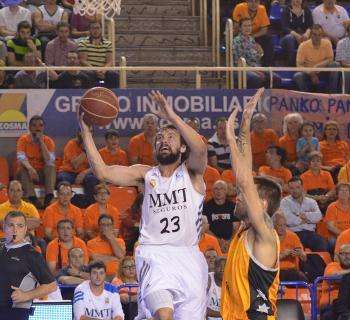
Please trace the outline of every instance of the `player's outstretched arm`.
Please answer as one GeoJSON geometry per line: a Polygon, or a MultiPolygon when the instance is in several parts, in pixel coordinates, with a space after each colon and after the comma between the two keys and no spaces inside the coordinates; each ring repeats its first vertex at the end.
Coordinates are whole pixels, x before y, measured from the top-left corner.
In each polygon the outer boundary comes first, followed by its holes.
{"type": "Polygon", "coordinates": [[[177,128],[189,147],[189,156],[187,162],[188,169],[192,171],[193,173],[202,175],[206,169],[207,163],[207,148],[200,135],[192,128],[183,121],[182,118],[175,113],[172,106],[169,104],[163,94],[158,91],[152,91],[149,95],[156,104],[158,109],[153,111],[157,116],[164,119],[169,121],[173,125],[177,128]]]}
{"type": "Polygon", "coordinates": [[[227,132],[227,139],[230,147],[233,170],[237,180],[237,184],[246,202],[249,220],[260,238],[271,238],[271,233],[270,228],[266,225],[263,204],[258,194],[257,188],[254,182],[252,167],[252,157],[250,135],[250,130],[251,118],[257,104],[263,93],[264,89],[259,89],[253,98],[246,105],[243,112],[241,125],[238,137],[238,139],[235,134],[235,126],[238,109],[235,109],[229,117],[226,130],[227,132]]]}
{"type": "Polygon", "coordinates": [[[111,166],[106,165],[97,149],[92,137],[91,130],[83,120],[83,114],[79,115],[79,109],[78,112],[78,119],[81,130],[82,137],[84,144],[86,153],[91,167],[94,172],[97,178],[102,181],[107,181],[116,185],[121,186],[137,186],[143,181],[145,173],[149,170],[150,166],[140,165],[134,165],[129,167],[117,165],[111,166]]]}

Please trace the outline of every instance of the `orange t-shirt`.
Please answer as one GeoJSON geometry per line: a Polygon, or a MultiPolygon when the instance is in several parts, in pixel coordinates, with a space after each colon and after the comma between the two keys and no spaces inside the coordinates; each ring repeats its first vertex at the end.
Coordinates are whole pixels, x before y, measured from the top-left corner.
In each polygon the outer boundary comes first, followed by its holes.
{"type": "Polygon", "coordinates": [[[231,184],[235,186],[236,184],[236,178],[233,173],[232,169],[228,169],[224,170],[221,174],[221,176],[222,180],[226,182],[227,183],[231,184]]]}
{"type": "Polygon", "coordinates": [[[297,139],[295,139],[291,138],[288,134],[286,134],[279,138],[279,146],[285,150],[286,154],[286,158],[288,162],[294,162],[297,160],[297,156],[296,147],[297,139]]]}
{"type": "Polygon", "coordinates": [[[281,179],[282,179],[284,183],[288,183],[288,181],[292,178],[292,174],[290,170],[284,167],[282,167],[278,169],[274,169],[268,166],[261,166],[259,169],[259,174],[264,175],[266,175],[281,179]]]}
{"type": "MultiPolygon", "coordinates": [[[[320,301],[320,305],[323,306],[330,304],[338,297],[339,285],[339,284],[333,282],[331,285],[331,288],[329,288],[329,282],[327,281],[323,281],[322,284],[322,292],[320,301]]],[[[324,276],[331,276],[344,270],[343,269],[338,262],[332,262],[327,265],[325,270],[324,272],[324,276]]]]}
{"type": "Polygon", "coordinates": [[[341,209],[338,201],[334,201],[336,202],[333,202],[328,206],[324,220],[326,222],[333,221],[335,226],[342,231],[346,230],[346,229],[350,228],[350,211],[345,211],[341,209]]]}
{"type": "MultiPolygon", "coordinates": [[[[283,251],[298,248],[302,248],[303,250],[303,246],[298,236],[292,231],[287,229],[286,232],[284,239],[280,239],[280,252],[282,253],[283,251]]],[[[288,256],[288,257],[282,260],[280,260],[280,269],[294,269],[299,270],[299,258],[297,257],[288,256]]]]}
{"type": "Polygon", "coordinates": [[[303,183],[304,190],[307,192],[310,190],[321,188],[326,190],[328,191],[332,190],[335,186],[331,174],[327,171],[323,170],[322,169],[318,175],[314,175],[311,170],[307,170],[307,171],[303,173],[300,177],[303,183]]]}
{"type": "Polygon", "coordinates": [[[333,143],[330,143],[325,140],[321,140],[323,141],[320,141],[320,151],[323,155],[323,164],[327,166],[343,165],[347,162],[347,158],[350,153],[349,146],[347,142],[342,140],[339,140],[333,143]]]}
{"type": "MultiPolygon", "coordinates": [[[[45,164],[41,151],[39,144],[33,142],[31,134],[23,134],[17,141],[17,146],[16,153],[24,153],[32,167],[37,170],[41,170],[44,168],[45,164]]],[[[53,140],[44,134],[43,139],[44,143],[47,147],[48,151],[54,153],[55,151],[55,144],[53,140]]]]}
{"type": "MultiPolygon", "coordinates": [[[[94,203],[87,208],[85,212],[85,229],[87,230],[91,230],[97,233],[98,231],[98,219],[100,215],[100,211],[99,208],[98,203],[94,203]]],[[[114,225],[116,229],[120,229],[121,223],[120,212],[117,208],[110,204],[107,204],[106,210],[107,214],[112,216],[113,217],[114,225]]]]}
{"type": "Polygon", "coordinates": [[[75,229],[83,229],[83,217],[81,209],[77,207],[72,204],[69,204],[69,208],[67,213],[62,212],[57,200],[55,202],[46,208],[44,212],[43,219],[43,225],[45,229],[52,229],[52,237],[57,237],[57,223],[61,220],[65,219],[69,219],[73,221],[75,229]]]}
{"type": "Polygon", "coordinates": [[[206,233],[205,232],[203,236],[200,240],[198,245],[201,252],[204,253],[209,249],[214,249],[216,252],[218,256],[222,256],[222,252],[218,239],[214,236],[206,233]]]}
{"type": "Polygon", "coordinates": [[[130,139],[128,147],[128,154],[129,160],[133,158],[137,158],[138,163],[152,166],[155,165],[154,148],[154,146],[147,142],[144,133],[140,133],[130,139]]]}
{"type": "MultiPolygon", "coordinates": [[[[103,239],[99,236],[97,236],[87,242],[87,247],[90,258],[92,258],[92,254],[99,254],[103,255],[114,256],[111,245],[110,245],[108,241],[103,239]]],[[[106,271],[107,275],[113,275],[118,273],[119,269],[119,265],[120,261],[110,261],[106,263],[106,271]]],[[[125,244],[124,240],[120,238],[116,238],[117,243],[125,250],[125,244]]]]}
{"type": "Polygon", "coordinates": [[[208,165],[207,166],[204,175],[204,179],[206,186],[206,200],[212,198],[212,189],[215,182],[221,178],[220,174],[217,169],[208,165]]]}
{"type": "Polygon", "coordinates": [[[339,253],[340,249],[341,246],[345,244],[350,244],[350,229],[348,229],[340,233],[340,235],[338,236],[336,241],[334,253],[337,254],[339,253]]]}
{"type": "Polygon", "coordinates": [[[115,154],[112,154],[106,147],[99,149],[99,152],[105,164],[110,166],[113,165],[119,165],[128,166],[128,162],[127,155],[125,151],[119,148],[117,149],[115,154]]]}
{"type": "Polygon", "coordinates": [[[345,165],[341,168],[338,174],[338,183],[349,183],[350,181],[350,160],[348,160],[345,165]]]}
{"type": "MultiPolygon", "coordinates": [[[[134,287],[130,288],[131,289],[125,287],[125,288],[118,289],[118,293],[121,295],[136,295],[138,291],[138,287],[134,287]]],[[[116,277],[112,280],[112,284],[113,284],[117,287],[118,287],[124,284],[124,283],[120,278],[116,277]]],[[[136,281],[135,284],[137,284],[136,281]]]]}
{"type": "Polygon", "coordinates": [[[253,34],[259,31],[261,28],[266,27],[270,25],[270,21],[267,14],[266,9],[264,5],[259,5],[255,16],[250,16],[249,13],[248,5],[245,1],[244,3],[241,3],[237,4],[233,11],[232,15],[235,22],[239,22],[241,19],[250,18],[252,21],[252,30],[253,34]]]}
{"type": "Polygon", "coordinates": [[[73,167],[71,161],[82,153],[83,153],[83,150],[82,146],[77,143],[77,138],[76,140],[75,138],[68,141],[64,148],[63,162],[59,169],[59,171],[78,173],[79,173],[89,168],[89,163],[87,159],[87,157],[80,165],[80,166],[75,169],[73,167]]]}
{"type": "Polygon", "coordinates": [[[264,129],[264,131],[262,134],[258,134],[253,131],[252,130],[251,137],[251,142],[253,159],[253,163],[254,167],[258,168],[261,166],[266,164],[265,154],[268,147],[271,146],[277,146],[278,144],[278,137],[276,133],[273,129],[264,129]]]}
{"type": "MultiPolygon", "coordinates": [[[[58,262],[58,257],[59,251],[60,251],[61,257],[62,267],[64,267],[68,266],[69,261],[68,260],[68,253],[69,249],[60,244],[58,238],[56,238],[50,242],[49,243],[47,247],[46,254],[46,260],[49,262],[58,262]],[[60,250],[59,249],[60,246],[60,250]]],[[[75,236],[73,238],[73,244],[72,248],[80,248],[83,250],[84,254],[84,262],[86,265],[89,261],[89,257],[87,249],[85,242],[81,239],[75,236]]]]}

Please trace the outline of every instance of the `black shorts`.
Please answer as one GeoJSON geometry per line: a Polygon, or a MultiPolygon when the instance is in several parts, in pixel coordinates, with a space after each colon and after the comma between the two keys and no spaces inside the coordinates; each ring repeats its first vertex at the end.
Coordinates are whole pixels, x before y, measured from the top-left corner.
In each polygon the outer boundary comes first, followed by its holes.
{"type": "Polygon", "coordinates": [[[32,309],[16,308],[1,308],[0,306],[0,320],[27,320],[29,319],[30,311],[32,309]]]}

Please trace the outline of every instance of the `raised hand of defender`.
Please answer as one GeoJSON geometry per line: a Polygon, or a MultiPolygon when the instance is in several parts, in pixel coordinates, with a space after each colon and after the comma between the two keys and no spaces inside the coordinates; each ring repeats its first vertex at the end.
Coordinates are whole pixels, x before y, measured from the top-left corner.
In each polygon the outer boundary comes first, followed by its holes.
{"type": "Polygon", "coordinates": [[[165,98],[163,94],[162,94],[158,91],[153,91],[153,89],[149,95],[149,96],[156,104],[157,109],[152,111],[154,114],[161,118],[169,121],[172,122],[173,118],[177,116],[173,109],[169,104],[165,98]]]}

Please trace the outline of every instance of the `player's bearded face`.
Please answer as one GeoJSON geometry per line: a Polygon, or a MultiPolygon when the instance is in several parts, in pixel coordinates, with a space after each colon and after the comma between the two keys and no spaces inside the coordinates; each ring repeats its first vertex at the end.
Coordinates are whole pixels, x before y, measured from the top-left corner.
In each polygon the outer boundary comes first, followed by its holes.
{"type": "Polygon", "coordinates": [[[235,216],[241,221],[245,221],[248,219],[247,206],[243,196],[239,191],[236,198],[236,204],[234,212],[235,216]]]}
{"type": "Polygon", "coordinates": [[[172,164],[179,160],[181,155],[180,147],[181,147],[179,134],[173,130],[164,130],[157,134],[155,148],[156,146],[156,158],[160,165],[167,165],[172,164]]]}
{"type": "Polygon", "coordinates": [[[157,160],[159,164],[164,165],[168,165],[176,162],[180,158],[181,152],[180,154],[180,149],[175,150],[177,151],[172,151],[169,147],[169,151],[166,152],[163,148],[163,153],[162,151],[158,151],[156,155],[157,160]]]}

